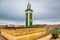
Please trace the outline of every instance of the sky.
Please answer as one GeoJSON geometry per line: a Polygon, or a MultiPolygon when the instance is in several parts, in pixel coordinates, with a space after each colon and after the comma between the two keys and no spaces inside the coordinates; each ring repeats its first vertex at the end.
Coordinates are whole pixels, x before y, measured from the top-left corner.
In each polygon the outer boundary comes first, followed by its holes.
{"type": "Polygon", "coordinates": [[[33,24],[60,24],[60,0],[0,0],[0,24],[14,24],[25,25],[25,13],[26,7],[28,3],[29,1],[32,7],[33,13],[33,24]]]}

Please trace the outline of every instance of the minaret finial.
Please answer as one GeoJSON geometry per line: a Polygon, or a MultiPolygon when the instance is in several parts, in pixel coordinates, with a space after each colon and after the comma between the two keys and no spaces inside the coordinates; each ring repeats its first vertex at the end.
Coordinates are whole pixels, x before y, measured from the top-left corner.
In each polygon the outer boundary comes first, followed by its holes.
{"type": "Polygon", "coordinates": [[[28,3],[29,4],[30,4],[29,0],[28,3]]]}
{"type": "Polygon", "coordinates": [[[27,9],[31,9],[31,5],[29,1],[28,0],[27,9]]]}

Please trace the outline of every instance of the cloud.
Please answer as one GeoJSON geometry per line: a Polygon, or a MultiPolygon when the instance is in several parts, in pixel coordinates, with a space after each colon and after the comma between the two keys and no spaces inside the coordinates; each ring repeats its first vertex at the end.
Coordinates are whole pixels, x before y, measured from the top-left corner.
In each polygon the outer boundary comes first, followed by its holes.
{"type": "Polygon", "coordinates": [[[34,20],[33,23],[33,25],[38,24],[45,24],[49,25],[52,24],[50,25],[56,24],[60,24],[60,22],[54,22],[48,21],[38,20],[34,20]]]}
{"type": "Polygon", "coordinates": [[[25,25],[25,23],[20,21],[21,22],[11,21],[7,20],[9,21],[6,20],[1,20],[0,18],[0,24],[4,24],[4,25],[8,24],[19,25],[25,25]]]}
{"type": "MultiPolygon", "coordinates": [[[[0,18],[0,25],[6,25],[10,24],[17,25],[25,25],[25,22],[20,22],[22,21],[18,22],[16,21],[12,21],[2,20],[0,18]]],[[[46,24],[50,25],[51,23],[51,25],[56,24],[60,24],[60,22],[54,22],[42,20],[33,20],[33,25],[38,24],[46,24]]]]}
{"type": "MultiPolygon", "coordinates": [[[[60,4],[59,6],[60,2],[59,0],[29,0],[32,6],[33,12],[33,16],[34,20],[42,20],[44,23],[44,21],[47,22],[60,22],[60,4]]],[[[1,0],[0,3],[0,19],[3,20],[9,21],[14,22],[12,21],[17,22],[23,22],[21,23],[25,22],[25,14],[26,6],[28,2],[28,0],[1,0]]],[[[39,21],[35,22],[38,23],[38,22],[39,21]]],[[[0,22],[0,23],[4,23],[2,22],[0,22]]]]}

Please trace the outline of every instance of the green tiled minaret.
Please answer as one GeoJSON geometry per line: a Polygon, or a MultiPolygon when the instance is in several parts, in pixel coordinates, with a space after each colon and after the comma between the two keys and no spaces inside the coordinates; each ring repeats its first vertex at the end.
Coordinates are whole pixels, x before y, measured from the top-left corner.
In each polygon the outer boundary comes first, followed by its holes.
{"type": "Polygon", "coordinates": [[[25,11],[26,15],[25,14],[26,18],[26,26],[29,27],[27,26],[32,26],[33,22],[32,14],[33,10],[31,9],[31,5],[28,1],[27,8],[25,11]]]}

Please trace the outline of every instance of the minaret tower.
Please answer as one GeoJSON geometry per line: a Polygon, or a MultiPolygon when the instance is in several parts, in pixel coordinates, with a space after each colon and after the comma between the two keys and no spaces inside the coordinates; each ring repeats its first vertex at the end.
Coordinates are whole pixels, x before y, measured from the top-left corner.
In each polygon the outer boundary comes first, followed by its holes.
{"type": "Polygon", "coordinates": [[[32,14],[33,10],[31,9],[31,5],[28,1],[27,8],[25,11],[26,15],[25,14],[26,18],[26,26],[29,27],[27,26],[32,26],[33,21],[32,14]]]}

